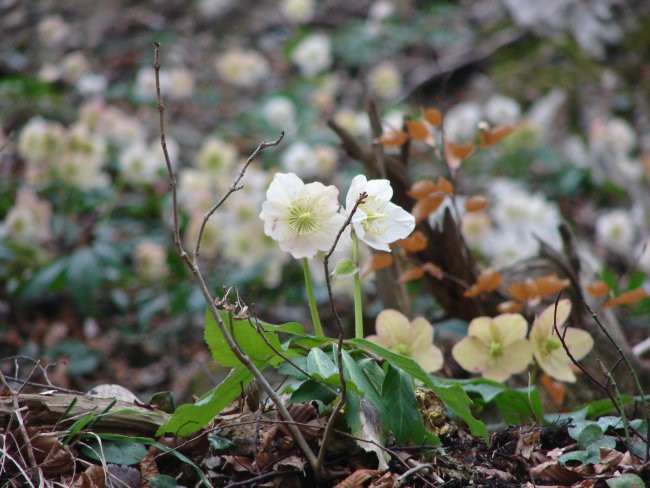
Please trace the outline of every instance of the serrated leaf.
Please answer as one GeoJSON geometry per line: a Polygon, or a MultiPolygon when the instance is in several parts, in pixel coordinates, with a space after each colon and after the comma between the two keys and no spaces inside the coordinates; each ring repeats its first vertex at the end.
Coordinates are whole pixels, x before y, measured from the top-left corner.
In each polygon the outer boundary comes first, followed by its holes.
{"type": "MultiPolygon", "coordinates": [[[[180,406],[158,430],[156,434],[157,437],[169,432],[181,437],[186,436],[204,427],[242,392],[242,388],[248,385],[253,378],[252,373],[242,365],[231,371],[227,377],[216,387],[208,392],[195,403],[180,406]]],[[[262,370],[264,365],[258,365],[262,370]]]]}
{"type": "Polygon", "coordinates": [[[467,423],[473,435],[483,437],[486,441],[489,437],[484,422],[473,418],[470,407],[473,403],[458,383],[446,382],[442,379],[430,376],[413,360],[395,353],[364,339],[351,339],[349,343],[380,356],[394,366],[406,372],[416,379],[420,380],[438,396],[450,410],[467,423]]]}

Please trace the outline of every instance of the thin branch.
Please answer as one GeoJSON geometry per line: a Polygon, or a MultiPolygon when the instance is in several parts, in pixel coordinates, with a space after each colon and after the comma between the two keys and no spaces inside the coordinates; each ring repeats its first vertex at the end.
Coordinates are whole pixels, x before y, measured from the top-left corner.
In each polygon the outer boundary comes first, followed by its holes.
{"type": "Polygon", "coordinates": [[[209,219],[217,209],[221,207],[231,194],[243,188],[243,185],[239,186],[239,184],[245,173],[248,167],[259,154],[264,149],[268,147],[274,147],[279,145],[285,136],[284,130],[275,141],[270,142],[262,141],[255,150],[249,157],[241,169],[239,173],[229,188],[219,201],[204,215],[198,234],[193,254],[194,265],[197,265],[202,237],[206,225],[209,219]]]}
{"type": "Polygon", "coordinates": [[[157,103],[159,115],[161,138],[161,144],[165,158],[171,188],[173,209],[174,241],[179,254],[196,281],[212,315],[225,339],[228,346],[235,356],[251,373],[258,383],[272,400],[278,412],[287,422],[287,427],[294,437],[301,450],[307,458],[311,468],[315,470],[318,466],[317,459],[304,437],[295,424],[292,417],[273,388],[252,360],[239,346],[230,334],[223,320],[219,314],[215,301],[202,275],[192,259],[183,248],[180,235],[176,189],[176,180],[166,145],[164,119],[164,107],[161,94],[159,76],[160,65],[159,58],[160,43],[155,41],[154,63],[157,103]]]}
{"type": "Polygon", "coordinates": [[[341,394],[339,399],[328,420],[323,436],[317,459],[317,464],[321,470],[324,464],[325,455],[329,439],[335,422],[341,410],[346,402],[347,390],[343,366],[342,354],[344,329],[334,303],[329,270],[329,259],[333,253],[345,229],[350,225],[352,218],[360,205],[368,196],[367,192],[362,192],[359,196],[336,237],[329,252],[325,255],[323,263],[326,283],[330,305],[337,325],[338,333],[338,345],[337,350],[338,370],[341,387],[341,394]]]}

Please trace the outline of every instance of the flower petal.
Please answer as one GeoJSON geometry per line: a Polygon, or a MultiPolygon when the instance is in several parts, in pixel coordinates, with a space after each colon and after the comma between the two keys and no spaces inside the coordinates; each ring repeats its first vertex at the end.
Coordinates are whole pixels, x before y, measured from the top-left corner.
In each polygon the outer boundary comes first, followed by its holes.
{"type": "Polygon", "coordinates": [[[463,339],[453,346],[451,353],[454,360],[464,369],[470,372],[479,373],[484,370],[490,357],[486,346],[479,338],[467,336],[463,339]]]}
{"type": "Polygon", "coordinates": [[[392,347],[400,343],[408,342],[409,330],[410,332],[409,322],[408,318],[397,310],[387,309],[379,313],[376,319],[376,327],[377,335],[381,336],[384,341],[392,347]]]}
{"type": "Polygon", "coordinates": [[[412,352],[411,357],[427,372],[434,372],[439,370],[442,368],[444,360],[441,350],[432,344],[428,344],[430,345],[424,349],[412,352]]]}
{"type": "Polygon", "coordinates": [[[433,342],[434,330],[433,326],[424,317],[416,317],[410,324],[410,341],[413,345],[413,349],[415,350],[428,347],[433,342]]]}
{"type": "Polygon", "coordinates": [[[499,342],[501,342],[504,347],[509,347],[513,342],[526,337],[528,326],[526,319],[521,314],[502,314],[492,319],[495,328],[498,332],[499,342]]]}
{"type": "Polygon", "coordinates": [[[583,358],[590,352],[594,345],[593,337],[587,331],[572,327],[567,327],[563,332],[565,341],[573,357],[577,360],[579,360],[583,358]]]}
{"type": "Polygon", "coordinates": [[[571,368],[571,363],[564,349],[557,349],[544,356],[540,356],[539,354],[535,354],[535,357],[539,365],[546,374],[559,381],[569,382],[572,383],[576,381],[576,377],[571,368]]]}
{"type": "Polygon", "coordinates": [[[473,319],[469,324],[467,332],[468,336],[476,338],[482,342],[486,345],[488,345],[493,342],[494,338],[491,333],[491,329],[490,325],[492,321],[490,317],[484,316],[473,319]]]}
{"type": "Polygon", "coordinates": [[[554,329],[554,320],[557,324],[558,328],[560,331],[571,313],[571,303],[569,299],[563,299],[558,302],[556,311],[555,304],[546,307],[542,313],[535,320],[531,332],[531,338],[535,337],[536,339],[543,335],[548,335],[553,333],[554,329]]]}

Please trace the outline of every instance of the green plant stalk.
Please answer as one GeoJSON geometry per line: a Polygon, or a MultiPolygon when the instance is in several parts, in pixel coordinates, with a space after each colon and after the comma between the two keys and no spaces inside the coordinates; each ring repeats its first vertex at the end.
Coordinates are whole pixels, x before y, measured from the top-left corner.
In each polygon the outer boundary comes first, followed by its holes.
{"type": "MultiPolygon", "coordinates": [[[[363,330],[362,297],[360,273],[358,270],[353,276],[354,302],[355,332],[355,338],[359,339],[363,339],[364,335],[363,330]]],[[[353,246],[353,255],[352,260],[355,267],[359,268],[359,242],[355,232],[352,230],[353,246]]]]}
{"type": "Polygon", "coordinates": [[[313,292],[312,283],[308,260],[307,258],[303,258],[302,262],[303,266],[303,272],[307,293],[311,317],[315,332],[317,337],[324,337],[324,335],[317,308],[313,292]]]}

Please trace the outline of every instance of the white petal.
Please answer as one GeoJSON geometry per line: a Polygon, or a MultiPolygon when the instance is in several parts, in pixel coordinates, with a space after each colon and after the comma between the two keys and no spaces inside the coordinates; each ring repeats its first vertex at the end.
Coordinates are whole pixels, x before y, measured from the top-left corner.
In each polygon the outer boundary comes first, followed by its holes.
{"type": "Polygon", "coordinates": [[[367,182],[365,175],[360,174],[354,177],[351,183],[350,187],[346,196],[346,209],[348,212],[351,211],[359,196],[365,189],[367,182]]]}
{"type": "Polygon", "coordinates": [[[367,185],[365,191],[369,194],[380,200],[386,201],[390,201],[393,195],[393,190],[388,179],[375,179],[367,182],[367,185]]]}

